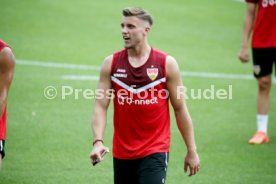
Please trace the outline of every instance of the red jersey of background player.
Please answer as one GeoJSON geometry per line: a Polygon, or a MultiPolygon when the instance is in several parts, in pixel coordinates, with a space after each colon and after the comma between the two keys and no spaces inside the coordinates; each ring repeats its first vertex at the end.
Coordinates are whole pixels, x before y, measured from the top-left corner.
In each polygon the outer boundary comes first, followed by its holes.
{"type": "MultiPolygon", "coordinates": [[[[0,113],[0,140],[5,140],[6,136],[6,119],[7,121],[6,106],[2,115],[0,113]]],[[[6,43],[1,40],[0,41],[0,52],[4,47],[8,47],[8,45],[6,43]]]]}
{"type": "Polygon", "coordinates": [[[148,59],[145,64],[139,67],[135,68],[131,66],[128,60],[128,54],[126,49],[116,52],[113,56],[111,75],[112,87],[115,91],[114,106],[114,126],[113,149],[113,154],[115,158],[124,159],[135,159],[159,152],[169,152],[170,142],[170,120],[168,100],[168,95],[166,89],[166,54],[162,52],[152,48],[148,59]]]}
{"type": "Polygon", "coordinates": [[[258,10],[255,21],[252,40],[252,48],[263,48],[276,47],[276,1],[270,0],[246,0],[246,2],[258,3],[258,10]]]}

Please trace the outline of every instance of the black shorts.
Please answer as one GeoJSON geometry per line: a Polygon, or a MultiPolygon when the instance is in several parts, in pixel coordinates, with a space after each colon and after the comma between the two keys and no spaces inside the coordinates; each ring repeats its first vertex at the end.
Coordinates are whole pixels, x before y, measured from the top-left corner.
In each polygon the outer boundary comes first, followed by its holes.
{"type": "Polygon", "coordinates": [[[4,150],[5,146],[5,140],[0,140],[0,155],[2,156],[2,160],[4,158],[5,154],[5,148],[4,150]]]}
{"type": "Polygon", "coordinates": [[[254,67],[253,65],[254,76],[257,78],[258,78],[272,74],[273,68],[273,63],[276,68],[276,47],[272,48],[252,48],[253,63],[254,67]]]}
{"type": "Polygon", "coordinates": [[[139,159],[133,160],[125,160],[114,158],[113,157],[114,171],[114,184],[164,184],[165,182],[167,169],[168,159],[168,153],[156,153],[139,159]]]}

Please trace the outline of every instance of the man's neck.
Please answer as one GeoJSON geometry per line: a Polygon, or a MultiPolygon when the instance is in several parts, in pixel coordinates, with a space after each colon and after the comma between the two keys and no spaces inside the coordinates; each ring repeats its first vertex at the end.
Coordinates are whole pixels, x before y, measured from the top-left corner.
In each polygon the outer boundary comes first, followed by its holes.
{"type": "Polygon", "coordinates": [[[133,58],[138,58],[136,59],[140,58],[144,57],[144,56],[149,54],[151,50],[151,49],[150,45],[146,42],[146,43],[139,45],[136,46],[136,47],[128,49],[127,52],[128,50],[128,56],[129,56],[133,58]]]}
{"type": "Polygon", "coordinates": [[[143,65],[148,59],[150,54],[151,48],[149,45],[149,44],[146,43],[146,44],[130,49],[127,50],[128,54],[128,59],[130,63],[133,67],[138,67],[143,65]]]}

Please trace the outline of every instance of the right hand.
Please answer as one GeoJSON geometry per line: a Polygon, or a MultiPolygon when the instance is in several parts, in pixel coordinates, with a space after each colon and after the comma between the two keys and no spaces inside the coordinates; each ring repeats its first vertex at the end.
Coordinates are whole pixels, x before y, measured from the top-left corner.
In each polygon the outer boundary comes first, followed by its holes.
{"type": "Polygon", "coordinates": [[[103,152],[109,152],[109,149],[102,144],[101,142],[97,142],[93,147],[92,152],[91,150],[90,157],[91,163],[95,160],[103,161],[102,160],[104,159],[101,156],[103,152]]]}
{"type": "Polygon", "coordinates": [[[240,52],[238,56],[241,62],[244,63],[248,62],[249,60],[248,48],[241,48],[240,52]]]}

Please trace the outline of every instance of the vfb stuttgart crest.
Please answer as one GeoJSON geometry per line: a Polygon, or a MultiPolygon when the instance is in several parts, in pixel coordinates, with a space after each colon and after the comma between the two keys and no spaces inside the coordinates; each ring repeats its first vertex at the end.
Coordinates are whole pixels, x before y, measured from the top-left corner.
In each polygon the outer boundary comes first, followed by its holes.
{"type": "Polygon", "coordinates": [[[254,68],[253,69],[255,74],[258,75],[260,74],[261,70],[260,66],[258,65],[254,65],[254,68]]]}
{"type": "Polygon", "coordinates": [[[147,68],[147,74],[149,78],[153,81],[157,78],[158,74],[158,68],[147,68]]]}

